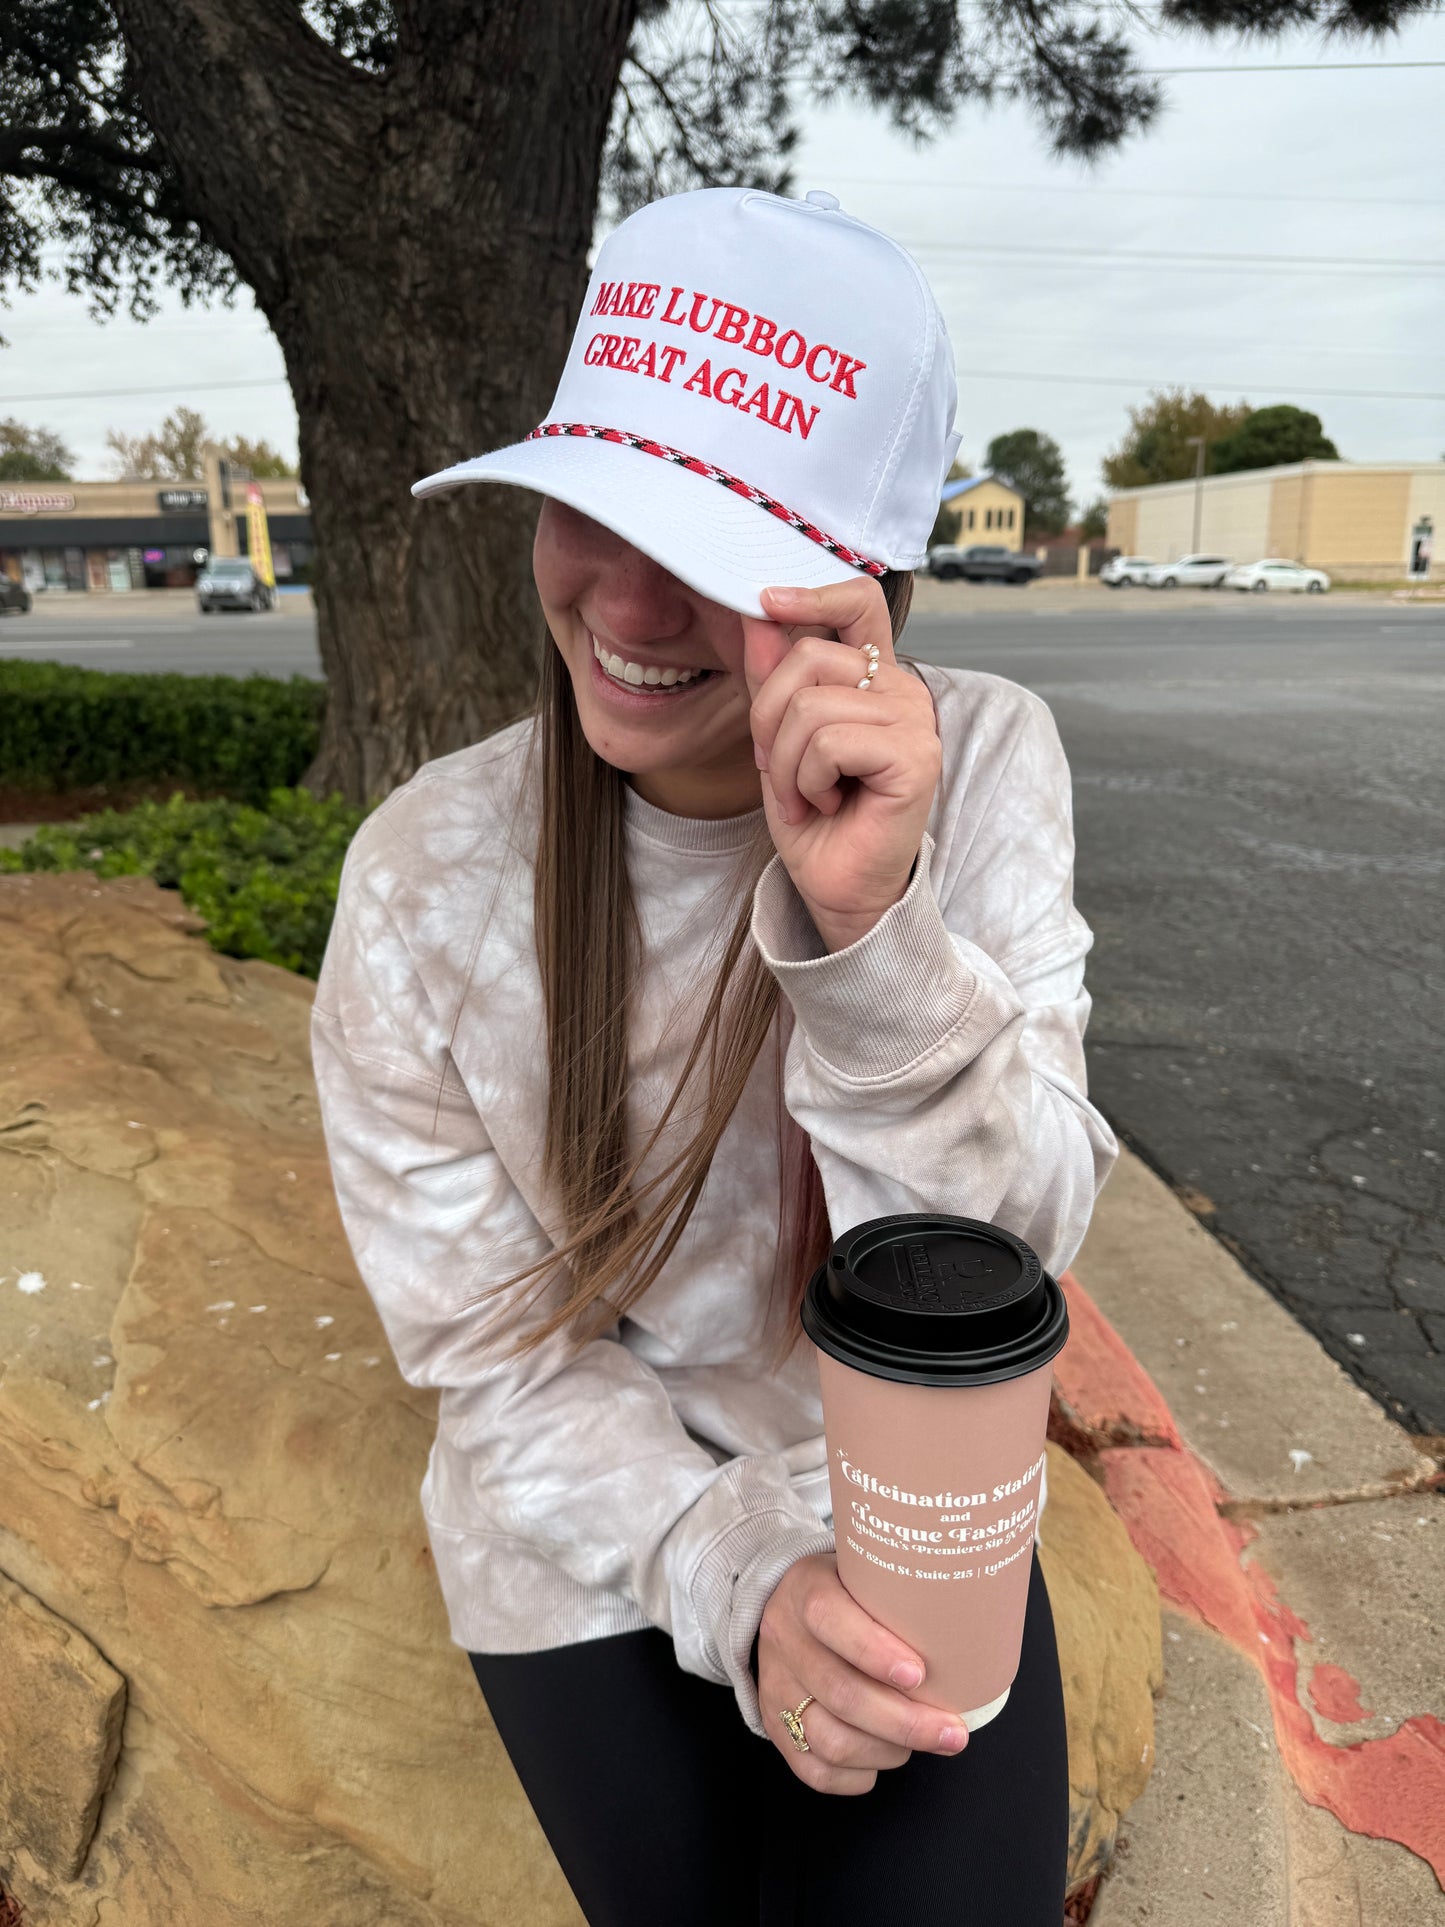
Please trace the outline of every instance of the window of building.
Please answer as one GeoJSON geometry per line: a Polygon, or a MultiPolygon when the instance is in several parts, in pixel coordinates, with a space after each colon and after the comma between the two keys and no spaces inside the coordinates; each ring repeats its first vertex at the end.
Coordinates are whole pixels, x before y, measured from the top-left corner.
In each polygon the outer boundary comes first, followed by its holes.
{"type": "Polygon", "coordinates": [[[1011,506],[1007,511],[1007,526],[1011,529],[1014,525],[1015,511],[1011,506]]]}
{"type": "Polygon", "coordinates": [[[991,529],[993,525],[993,512],[992,508],[985,511],[985,529],[991,529]]]}
{"type": "Polygon", "coordinates": [[[971,508],[967,512],[967,527],[970,532],[975,529],[975,510],[971,508]]]}

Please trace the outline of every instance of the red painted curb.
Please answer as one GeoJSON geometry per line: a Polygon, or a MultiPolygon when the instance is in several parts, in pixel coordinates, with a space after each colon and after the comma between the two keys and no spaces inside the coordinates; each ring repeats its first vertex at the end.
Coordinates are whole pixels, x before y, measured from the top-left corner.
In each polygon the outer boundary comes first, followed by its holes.
{"type": "MultiPolygon", "coordinates": [[[[1056,1398],[1066,1424],[1091,1438],[1107,1495],[1169,1603],[1225,1638],[1259,1668],[1268,1692],[1279,1755],[1304,1799],[1333,1813],[1350,1831],[1400,1844],[1426,1861],[1445,1890],[1445,1723],[1429,1713],[1412,1716],[1387,1738],[1337,1745],[1320,1737],[1300,1696],[1296,1641],[1314,1639],[1307,1625],[1280,1599],[1272,1576],[1244,1553],[1260,1535],[1255,1525],[1224,1519],[1217,1508],[1228,1496],[1205,1463],[1183,1444],[1162,1393],[1071,1273],[1061,1278],[1070,1309],[1070,1338],[1055,1363],[1056,1398]]],[[[1359,1706],[1359,1685],[1343,1668],[1332,1665],[1314,1669],[1310,1693],[1321,1715],[1335,1721],[1370,1717],[1359,1706]]]]}

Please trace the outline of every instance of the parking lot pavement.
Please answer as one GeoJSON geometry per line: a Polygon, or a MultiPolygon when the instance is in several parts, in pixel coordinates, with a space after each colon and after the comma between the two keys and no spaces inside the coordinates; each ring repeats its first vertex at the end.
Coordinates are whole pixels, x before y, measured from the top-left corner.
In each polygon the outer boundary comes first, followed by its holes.
{"type": "Polygon", "coordinates": [[[915,578],[913,609],[921,615],[1056,617],[1069,614],[1105,612],[1112,618],[1158,620],[1162,613],[1203,609],[1228,618],[1252,607],[1308,604],[1311,609],[1328,604],[1358,606],[1391,602],[1391,592],[1333,588],[1323,596],[1211,589],[1151,590],[1140,586],[1112,589],[1095,579],[1083,583],[1070,576],[1041,577],[1029,584],[943,582],[921,575],[915,578]]]}
{"type": "Polygon", "coordinates": [[[140,591],[127,594],[37,597],[29,615],[0,619],[0,658],[47,660],[116,671],[292,675],[321,679],[322,671],[315,639],[315,616],[310,591],[281,592],[272,611],[219,611],[202,616],[191,591],[140,591]]]}
{"type": "Polygon", "coordinates": [[[1072,765],[1078,847],[1075,897],[1096,935],[1086,977],[1094,1002],[1087,1039],[1091,1091],[1113,1123],[1358,1383],[1409,1431],[1445,1433],[1445,1150],[1440,1123],[1445,1054],[1439,903],[1445,868],[1445,611],[1265,596],[1195,611],[1180,602],[1150,595],[1155,621],[1097,615],[990,622],[923,616],[909,628],[909,646],[921,657],[991,671],[1034,688],[1050,704],[1072,765]]]}

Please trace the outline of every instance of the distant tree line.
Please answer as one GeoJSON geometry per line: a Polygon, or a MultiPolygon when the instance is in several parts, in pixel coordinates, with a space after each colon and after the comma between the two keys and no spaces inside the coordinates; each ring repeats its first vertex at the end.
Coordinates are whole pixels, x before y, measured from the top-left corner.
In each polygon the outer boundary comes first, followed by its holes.
{"type": "MultiPolygon", "coordinates": [[[[1129,427],[1118,448],[1101,465],[1105,482],[1116,490],[1190,478],[1197,473],[1198,453],[1190,438],[1204,438],[1204,474],[1222,474],[1302,461],[1342,459],[1315,414],[1284,403],[1255,409],[1246,402],[1221,406],[1182,390],[1157,392],[1143,406],[1129,410],[1129,427]]],[[[1074,528],[1084,540],[1097,540],[1105,534],[1108,503],[1102,496],[1081,508],[1077,522],[1070,524],[1071,503],[1062,452],[1052,436],[1025,427],[993,438],[985,453],[981,470],[1018,490],[1025,500],[1024,541],[1074,528]]],[[[941,502],[929,545],[955,543],[962,527],[961,512],[941,502]]],[[[966,463],[955,461],[947,479],[967,479],[974,473],[966,463]]]]}
{"type": "MultiPolygon", "coordinates": [[[[166,417],[158,430],[144,435],[129,435],[112,427],[104,433],[114,479],[138,481],[200,481],[203,472],[202,450],[207,441],[215,441],[236,464],[258,479],[296,477],[296,465],[265,441],[236,436],[226,439],[213,435],[200,412],[181,406],[166,417]]],[[[0,421],[0,481],[75,481],[76,456],[59,435],[43,428],[32,428],[13,418],[0,421]]]]}

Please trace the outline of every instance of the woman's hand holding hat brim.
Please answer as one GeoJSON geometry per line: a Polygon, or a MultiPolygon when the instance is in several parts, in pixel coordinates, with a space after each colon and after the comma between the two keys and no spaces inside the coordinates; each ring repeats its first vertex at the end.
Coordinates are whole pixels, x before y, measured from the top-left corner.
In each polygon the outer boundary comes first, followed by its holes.
{"type": "Polygon", "coordinates": [[[942,755],[931,695],[924,683],[896,662],[887,603],[877,580],[862,577],[819,589],[765,588],[760,599],[772,620],[743,616],[744,671],[752,701],[750,717],[768,822],[776,847],[828,950],[839,950],[867,933],[906,890],[938,784],[942,755]],[[860,688],[870,645],[877,650],[877,669],[868,688],[860,688]]]}

